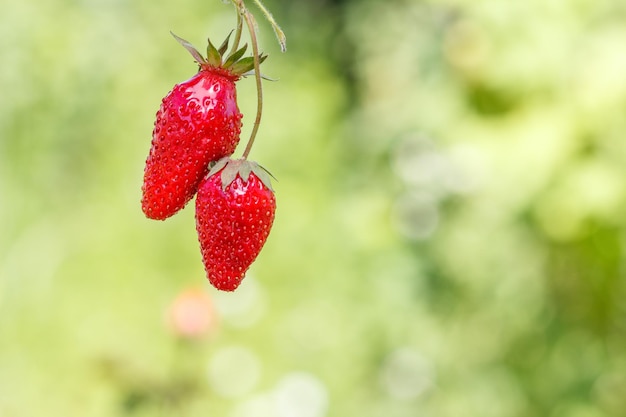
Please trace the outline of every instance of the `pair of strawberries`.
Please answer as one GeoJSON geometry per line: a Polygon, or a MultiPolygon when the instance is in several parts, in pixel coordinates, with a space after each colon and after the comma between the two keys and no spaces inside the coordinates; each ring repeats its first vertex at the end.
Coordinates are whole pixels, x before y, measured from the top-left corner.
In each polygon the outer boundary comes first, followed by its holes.
{"type": "Polygon", "coordinates": [[[228,38],[218,50],[209,42],[206,59],[186,41],[173,35],[190,52],[199,65],[199,72],[188,80],[176,85],[163,99],[157,114],[150,151],[146,161],[142,191],[142,210],[149,219],[165,220],[183,208],[196,195],[196,227],[207,278],[219,290],[234,291],[241,282],[247,270],[258,255],[268,237],[274,219],[276,202],[268,173],[256,163],[245,159],[234,160],[230,158],[239,142],[243,116],[238,109],[235,82],[255,67],[253,57],[243,58],[246,46],[226,56],[228,38]]]}

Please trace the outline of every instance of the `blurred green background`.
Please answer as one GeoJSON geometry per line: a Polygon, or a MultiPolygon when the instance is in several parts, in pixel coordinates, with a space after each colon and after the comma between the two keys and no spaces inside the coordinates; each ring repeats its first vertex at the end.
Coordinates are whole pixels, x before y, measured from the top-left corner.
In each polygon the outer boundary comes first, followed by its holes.
{"type": "MultiPolygon", "coordinates": [[[[278,210],[271,238],[236,293],[218,293],[206,283],[197,242],[192,205],[164,223],[146,220],[140,209],[140,188],[156,110],[171,86],[192,76],[196,68],[189,55],[168,35],[171,30],[202,48],[208,35],[218,44],[236,24],[232,6],[219,1],[28,0],[4,4],[0,20],[0,417],[60,416],[429,417],[626,417],[626,145],[626,3],[619,0],[388,0],[274,0],[266,3],[288,36],[288,52],[282,55],[267,22],[250,1],[260,26],[262,49],[270,55],[263,72],[279,82],[265,82],[265,114],[252,157],[275,173],[278,210]],[[187,338],[172,322],[172,302],[191,287],[208,294],[186,320],[206,319],[205,337],[187,338]]],[[[254,81],[246,78],[237,83],[246,141],[255,112],[254,81]]]]}

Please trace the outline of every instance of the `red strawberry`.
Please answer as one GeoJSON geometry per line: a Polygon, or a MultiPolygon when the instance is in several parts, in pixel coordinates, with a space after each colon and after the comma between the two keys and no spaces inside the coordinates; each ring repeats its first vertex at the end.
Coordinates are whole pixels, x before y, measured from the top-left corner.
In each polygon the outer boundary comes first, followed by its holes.
{"type": "Polygon", "coordinates": [[[233,291],[238,287],[248,269],[260,252],[269,234],[275,216],[276,202],[267,172],[256,163],[245,160],[231,160],[225,157],[217,163],[201,182],[196,199],[196,225],[203,261],[208,279],[218,290],[233,291]]]}
{"type": "Polygon", "coordinates": [[[142,209],[147,218],[163,220],[171,216],[186,205],[196,192],[199,183],[207,171],[208,164],[233,153],[239,141],[242,115],[237,107],[235,83],[241,76],[253,68],[253,57],[241,58],[245,52],[245,46],[224,59],[223,55],[228,48],[228,38],[218,51],[210,42],[206,59],[186,41],[173,35],[193,55],[200,67],[199,72],[190,79],[175,86],[162,101],[160,108],[157,112],[150,152],[145,165],[143,186],[142,209]]]}

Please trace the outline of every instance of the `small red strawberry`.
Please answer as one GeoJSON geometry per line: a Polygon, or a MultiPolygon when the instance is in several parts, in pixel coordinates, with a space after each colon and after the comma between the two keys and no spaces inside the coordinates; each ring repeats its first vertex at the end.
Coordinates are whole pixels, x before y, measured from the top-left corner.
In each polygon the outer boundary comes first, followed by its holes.
{"type": "Polygon", "coordinates": [[[253,57],[241,58],[245,52],[246,46],[224,58],[228,45],[228,38],[218,50],[209,42],[206,59],[188,42],[173,35],[190,52],[200,66],[199,72],[190,79],[174,86],[164,99],[157,113],[150,150],[145,166],[143,183],[142,209],[147,218],[163,220],[171,216],[186,205],[196,192],[199,183],[206,173],[208,164],[233,153],[238,143],[242,124],[242,116],[237,105],[235,82],[244,74],[253,69],[253,57]]]}
{"type": "Polygon", "coordinates": [[[268,173],[256,163],[245,160],[231,160],[225,157],[217,163],[201,182],[196,199],[196,225],[203,261],[208,279],[218,290],[233,291],[238,287],[251,264],[256,259],[268,237],[275,216],[276,202],[268,173]]]}

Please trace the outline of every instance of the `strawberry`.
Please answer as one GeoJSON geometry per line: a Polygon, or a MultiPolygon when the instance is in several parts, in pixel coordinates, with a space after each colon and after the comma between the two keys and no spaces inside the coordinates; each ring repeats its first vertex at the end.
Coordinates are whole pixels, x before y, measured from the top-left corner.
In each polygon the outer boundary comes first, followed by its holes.
{"type": "MultiPolygon", "coordinates": [[[[142,209],[147,218],[163,220],[171,216],[186,205],[195,193],[200,182],[206,173],[209,163],[233,153],[239,141],[242,115],[238,109],[235,82],[254,67],[253,57],[241,58],[246,50],[245,46],[224,58],[228,45],[228,37],[218,50],[209,42],[206,59],[188,42],[172,34],[192,55],[199,65],[199,72],[188,80],[174,86],[162,101],[156,117],[150,151],[145,164],[142,203],[142,209]]],[[[263,61],[265,56],[259,56],[263,61]]]]}
{"type": "Polygon", "coordinates": [[[275,216],[276,202],[268,173],[256,163],[245,160],[233,160],[225,158],[216,163],[200,184],[196,200],[196,227],[207,278],[218,290],[233,291],[238,287],[251,264],[256,259],[268,237],[275,216]]]}

